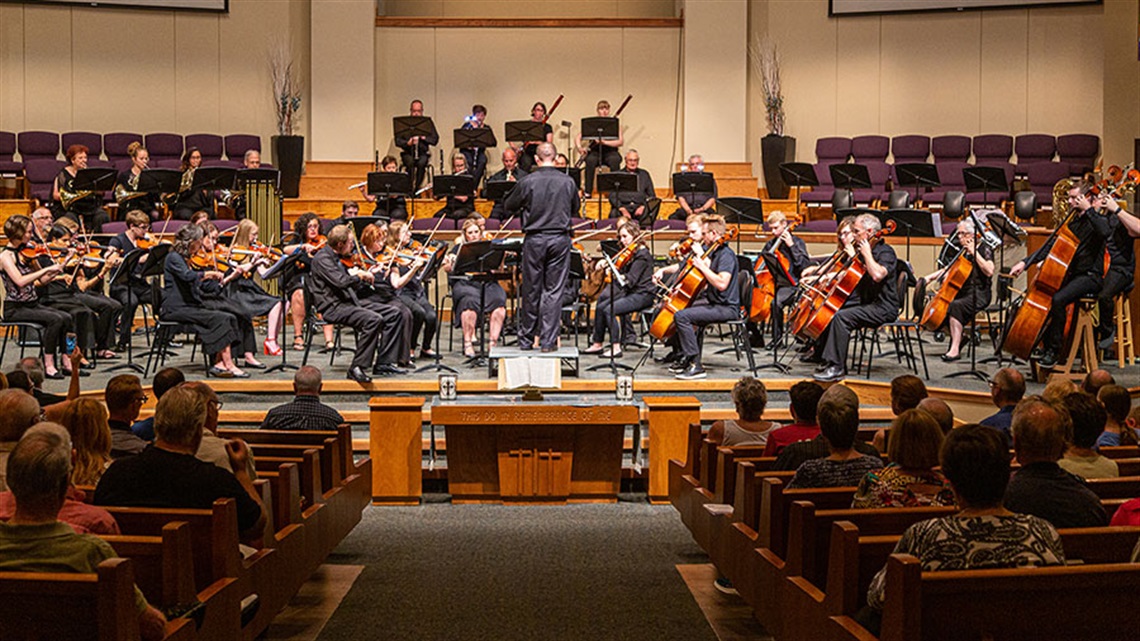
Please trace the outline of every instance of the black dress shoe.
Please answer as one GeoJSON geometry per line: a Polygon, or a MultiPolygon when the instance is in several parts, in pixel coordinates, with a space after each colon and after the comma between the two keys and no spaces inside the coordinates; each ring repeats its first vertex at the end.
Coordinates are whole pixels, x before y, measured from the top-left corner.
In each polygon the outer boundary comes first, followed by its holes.
{"type": "Polygon", "coordinates": [[[958,361],[962,358],[961,354],[956,355],[951,357],[944,353],[940,357],[941,361],[949,363],[958,361]]]}
{"type": "Polygon", "coordinates": [[[525,341],[521,339],[518,342],[518,349],[525,351],[529,351],[533,350],[533,341],[525,341]]]}
{"type": "Polygon", "coordinates": [[[363,384],[371,383],[373,379],[358,366],[352,366],[346,376],[351,380],[363,384]]]}
{"type": "Polygon", "coordinates": [[[260,363],[254,363],[247,361],[243,361],[243,367],[250,369],[262,370],[267,369],[267,365],[260,363]]]}
{"type": "Polygon", "coordinates": [[[1041,367],[1049,369],[1056,366],[1059,358],[1057,352],[1050,350],[1045,350],[1038,362],[1041,367]]]}
{"type": "Polygon", "coordinates": [[[230,370],[220,367],[215,366],[210,368],[207,371],[207,377],[228,378],[233,378],[234,374],[230,370]]]}
{"type": "Polygon", "coordinates": [[[540,348],[541,353],[553,353],[559,350],[559,346],[545,346],[540,348]]]}
{"type": "Polygon", "coordinates": [[[675,374],[675,378],[682,380],[697,380],[706,378],[707,376],[706,372],[700,364],[694,360],[689,366],[682,371],[675,374]]]}
{"type": "Polygon", "coordinates": [[[596,354],[600,355],[605,351],[606,347],[599,347],[595,349],[591,347],[587,347],[586,349],[582,351],[582,354],[587,355],[596,354]]]}
{"type": "Polygon", "coordinates": [[[62,371],[57,371],[53,373],[45,373],[45,378],[53,380],[62,380],[66,378],[62,371]]]}
{"type": "Polygon", "coordinates": [[[689,368],[695,359],[690,357],[682,357],[676,362],[675,362],[668,367],[668,370],[676,374],[684,371],[689,368]]]}
{"type": "Polygon", "coordinates": [[[372,373],[375,376],[382,376],[407,374],[409,370],[403,368],[389,363],[382,363],[375,366],[372,373]]]}
{"type": "Polygon", "coordinates": [[[96,369],[96,364],[90,361],[86,363],[81,363],[81,368],[84,370],[92,370],[96,369]]]}
{"type": "Polygon", "coordinates": [[[836,382],[845,378],[845,373],[843,367],[839,365],[829,365],[824,371],[813,374],[813,378],[817,381],[824,382],[836,382]]]}
{"type": "Polygon", "coordinates": [[[1102,350],[1108,350],[1113,346],[1116,336],[1116,330],[1113,326],[1108,333],[1098,341],[1097,347],[1102,350]]]}
{"type": "Polygon", "coordinates": [[[681,355],[680,352],[675,351],[671,351],[662,357],[654,357],[654,361],[659,364],[667,364],[674,363],[681,359],[681,355]]]}

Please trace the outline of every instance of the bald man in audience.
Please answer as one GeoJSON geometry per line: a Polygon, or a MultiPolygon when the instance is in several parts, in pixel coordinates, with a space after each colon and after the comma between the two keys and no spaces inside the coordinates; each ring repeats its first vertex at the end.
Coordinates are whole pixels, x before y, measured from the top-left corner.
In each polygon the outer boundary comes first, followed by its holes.
{"type": "Polygon", "coordinates": [[[944,435],[948,434],[954,427],[954,416],[952,408],[943,400],[935,397],[926,397],[919,402],[917,408],[926,412],[933,416],[938,423],[944,435]]]}
{"type": "Polygon", "coordinates": [[[269,409],[259,429],[278,430],[336,430],[339,425],[345,422],[341,414],[337,410],[319,401],[323,385],[321,371],[313,366],[302,366],[295,374],[293,384],[295,395],[294,401],[269,409]]]}
{"type": "Polygon", "coordinates": [[[990,391],[991,401],[998,408],[998,412],[980,421],[980,424],[995,428],[1002,432],[1006,437],[1008,442],[1012,440],[1011,429],[1012,413],[1025,394],[1026,388],[1024,376],[1017,370],[1013,368],[1002,368],[996,372],[990,382],[990,391]]]}
{"type": "Polygon", "coordinates": [[[1031,396],[1022,400],[1013,411],[1012,430],[1015,455],[1021,467],[1012,477],[1005,493],[1005,507],[1011,511],[1036,516],[1047,520],[1057,528],[1094,527],[1108,525],[1108,520],[1100,499],[1081,478],[1062,469],[1058,463],[1064,453],[1073,429],[1071,417],[1063,405],[1038,396],[1031,396]]]}
{"type": "MultiPolygon", "coordinates": [[[[72,467],[72,454],[66,430],[57,425],[45,424],[29,432],[14,449],[6,465],[7,473],[16,502],[15,512],[6,523],[0,523],[0,572],[41,572],[96,573],[100,562],[118,556],[110,544],[95,536],[76,533],[71,526],[59,520],[59,515],[66,501],[72,467]]],[[[157,640],[163,637],[166,618],[149,604],[136,586],[135,602],[141,636],[145,641],[157,640]]]]}
{"type": "Polygon", "coordinates": [[[1081,390],[1095,397],[1098,395],[1100,389],[1106,385],[1115,384],[1115,381],[1111,373],[1103,369],[1097,369],[1088,373],[1083,380],[1081,386],[1081,390]]]}
{"type": "Polygon", "coordinates": [[[5,471],[9,457],[18,442],[27,430],[41,418],[41,408],[36,399],[26,392],[19,389],[7,389],[0,392],[0,491],[8,489],[5,479],[5,471]]]}

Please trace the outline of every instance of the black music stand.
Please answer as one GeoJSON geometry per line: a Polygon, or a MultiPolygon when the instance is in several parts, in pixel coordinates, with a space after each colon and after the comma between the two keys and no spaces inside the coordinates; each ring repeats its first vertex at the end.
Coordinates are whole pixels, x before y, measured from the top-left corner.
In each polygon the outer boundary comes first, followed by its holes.
{"type": "MultiPolygon", "coordinates": [[[[483,150],[489,148],[493,148],[497,146],[497,140],[492,129],[488,126],[483,127],[461,128],[457,128],[453,130],[453,140],[454,148],[459,150],[468,149],[483,150]]],[[[468,167],[468,171],[474,172],[476,167],[468,167]]]]}
{"type": "MultiPolygon", "coordinates": [[[[620,205],[620,193],[624,191],[635,192],[639,190],[639,177],[637,173],[629,172],[607,172],[596,175],[595,188],[598,193],[598,208],[599,222],[602,218],[602,196],[611,192],[618,192],[618,199],[620,205]]],[[[647,217],[649,209],[646,204],[646,212],[641,218],[647,217]]],[[[633,220],[634,212],[630,212],[633,220]]],[[[639,219],[638,223],[645,223],[639,219]]],[[[643,228],[647,226],[642,224],[643,228]]]]}
{"type": "MultiPolygon", "coordinates": [[[[772,276],[776,293],[782,287],[793,287],[797,285],[791,281],[780,263],[775,251],[770,252],[761,252],[759,256],[772,276]]],[[[780,347],[783,337],[791,333],[789,328],[785,327],[780,341],[774,341],[771,349],[773,357],[771,362],[755,365],[753,372],[764,369],[773,369],[785,375],[790,373],[791,367],[781,362],[779,357],[780,347]]],[[[777,302],[774,298],[773,303],[777,302]]]]}
{"type": "Polygon", "coordinates": [[[456,257],[452,273],[458,276],[465,276],[473,282],[481,282],[479,312],[480,322],[478,323],[479,335],[479,348],[474,356],[466,359],[465,363],[477,368],[487,364],[488,353],[485,349],[484,317],[485,313],[485,283],[499,280],[495,271],[503,262],[505,249],[493,241],[478,241],[462,243],[456,257]]]}
{"type": "Polygon", "coordinates": [[[796,190],[796,213],[799,214],[801,202],[800,200],[802,187],[819,187],[819,182],[814,167],[811,163],[795,162],[786,162],[779,165],[780,174],[786,184],[795,186],[796,190]]]}
{"type": "Polygon", "coordinates": [[[78,170],[74,179],[73,184],[75,191],[91,191],[99,193],[113,190],[117,173],[114,169],[90,167],[78,170]]]}
{"type": "Polygon", "coordinates": [[[181,185],[182,172],[174,169],[145,169],[139,174],[138,190],[153,194],[162,194],[177,193],[181,185]]]}
{"type": "Polygon", "coordinates": [[[557,170],[567,175],[572,179],[579,190],[582,188],[582,168],[567,166],[565,167],[556,167],[557,170]]]}
{"type": "Polygon", "coordinates": [[[936,165],[929,163],[903,163],[895,166],[895,176],[900,187],[914,187],[914,194],[913,203],[918,203],[920,198],[920,189],[937,187],[941,186],[936,165]]]}
{"type": "Polygon", "coordinates": [[[675,196],[685,193],[689,194],[690,200],[694,200],[695,193],[699,193],[716,194],[716,186],[715,179],[712,173],[702,171],[700,172],[679,172],[672,174],[672,191],[675,196]]]}
{"type": "Polygon", "coordinates": [[[384,197],[385,207],[385,219],[390,221],[391,196],[410,196],[412,200],[412,205],[408,212],[409,219],[412,219],[412,212],[414,211],[415,193],[412,187],[411,176],[405,172],[370,172],[367,176],[367,193],[377,198],[384,197]]]}
{"type": "MultiPolygon", "coordinates": [[[[126,288],[129,296],[134,296],[134,292],[131,290],[129,281],[131,275],[138,271],[141,259],[149,254],[149,249],[135,249],[130,251],[124,256],[122,261],[116,268],[109,281],[111,288],[120,285],[126,288]]],[[[140,374],[145,374],[143,367],[133,362],[133,341],[127,340],[127,347],[126,362],[108,368],[108,372],[124,369],[130,369],[140,374]]],[[[133,319],[121,318],[120,323],[131,323],[133,319]]]]}
{"type": "Polygon", "coordinates": [[[237,173],[237,169],[226,167],[203,167],[195,171],[191,190],[207,189],[210,190],[233,189],[235,184],[237,173]]]}
{"type": "Polygon", "coordinates": [[[976,166],[963,168],[963,176],[968,193],[983,192],[983,205],[988,205],[988,193],[995,192],[1009,194],[1009,185],[1004,170],[998,167],[976,166]]]}
{"type": "Polygon", "coordinates": [[[518,181],[500,180],[489,180],[484,183],[483,197],[496,202],[502,202],[517,185],[518,181]]]}
{"type": "MultiPolygon", "coordinates": [[[[261,280],[282,279],[278,287],[280,294],[280,299],[282,307],[281,327],[279,329],[280,334],[284,334],[285,317],[284,312],[288,307],[288,294],[285,287],[284,278],[289,269],[294,266],[297,260],[304,252],[299,249],[290,254],[284,255],[267,271],[261,280]]],[[[281,345],[282,353],[280,363],[267,368],[266,373],[278,371],[293,370],[300,368],[287,362],[287,355],[291,348],[281,345]]]]}
{"type": "MultiPolygon", "coordinates": [[[[407,116],[393,116],[393,138],[408,140],[413,137],[430,137],[438,134],[431,118],[426,116],[407,116]]],[[[414,161],[411,169],[414,175],[418,163],[419,153],[419,146],[418,142],[411,147],[414,161]]],[[[409,211],[409,220],[414,219],[414,212],[409,211]]],[[[427,171],[431,172],[431,165],[428,161],[427,171]]]]}
{"type": "Polygon", "coordinates": [[[350,224],[357,239],[359,239],[365,229],[370,225],[388,222],[385,218],[380,216],[357,216],[348,219],[348,224],[350,224]]]}
{"type": "Polygon", "coordinates": [[[911,237],[933,238],[942,237],[941,223],[938,215],[926,210],[908,209],[891,209],[881,213],[880,218],[884,224],[888,221],[894,221],[898,229],[905,229],[906,237],[906,259],[909,264],[911,258],[911,237]]]}
{"type": "Polygon", "coordinates": [[[603,167],[603,147],[601,140],[618,140],[620,136],[620,123],[617,117],[595,117],[581,118],[581,141],[597,142],[597,167],[603,167]]]}
{"type": "Polygon", "coordinates": [[[474,211],[474,202],[473,202],[475,187],[474,177],[466,174],[458,174],[456,175],[442,175],[434,177],[432,184],[432,193],[433,199],[438,200],[442,198],[465,195],[472,197],[471,210],[474,211]]]}
{"type": "MultiPolygon", "coordinates": [[[[440,286],[438,280],[438,273],[447,252],[447,245],[438,241],[430,241],[436,248],[431,260],[430,259],[412,279],[419,278],[423,286],[427,288],[427,281],[435,279],[436,283],[434,294],[435,309],[440,309],[440,286]]],[[[433,362],[415,369],[413,373],[419,373],[425,371],[445,371],[458,374],[458,370],[449,366],[442,364],[442,357],[440,343],[442,331],[437,329],[435,336],[435,354],[431,357],[433,362]]]]}
{"type": "MultiPolygon", "coordinates": [[[[764,223],[764,218],[762,204],[759,199],[743,197],[725,197],[717,200],[718,209],[722,205],[725,211],[721,211],[726,223],[735,224],[752,224],[762,227],[764,223]]],[[[736,239],[736,253],[740,255],[740,244],[742,234],[738,233],[736,239]]],[[[757,238],[760,231],[758,227],[757,238]]]]}
{"type": "Polygon", "coordinates": [[[852,197],[850,202],[854,203],[853,189],[870,189],[872,185],[868,170],[866,166],[854,163],[830,164],[829,171],[835,189],[846,189],[852,197]]]}
{"type": "Polygon", "coordinates": [[[545,141],[544,122],[531,120],[523,120],[521,121],[510,121],[505,123],[505,139],[509,142],[516,142],[520,143],[524,146],[530,143],[542,142],[545,141]]]}
{"type": "MultiPolygon", "coordinates": [[[[160,278],[164,272],[166,258],[173,248],[172,244],[165,243],[153,246],[150,250],[146,261],[137,276],[144,280],[160,278]]],[[[157,335],[156,340],[150,345],[147,351],[139,355],[139,358],[148,357],[148,364],[144,369],[144,377],[149,369],[149,359],[159,355],[160,361],[167,355],[174,355],[166,349],[157,350],[157,335]]],[[[161,302],[156,300],[152,297],[152,315],[157,326],[161,302]]],[[[152,282],[152,292],[157,290],[152,282]]],[[[117,274],[114,278],[120,278],[117,274]]]]}

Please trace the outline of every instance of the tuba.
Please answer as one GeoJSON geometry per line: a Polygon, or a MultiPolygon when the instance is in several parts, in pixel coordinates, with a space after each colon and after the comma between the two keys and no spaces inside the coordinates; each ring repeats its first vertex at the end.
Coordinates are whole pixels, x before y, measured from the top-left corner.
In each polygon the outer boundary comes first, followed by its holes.
{"type": "Polygon", "coordinates": [[[1073,186],[1073,181],[1069,178],[1063,178],[1055,184],[1052,192],[1053,198],[1052,204],[1053,218],[1053,229],[1059,226],[1068,218],[1068,192],[1073,186]]]}

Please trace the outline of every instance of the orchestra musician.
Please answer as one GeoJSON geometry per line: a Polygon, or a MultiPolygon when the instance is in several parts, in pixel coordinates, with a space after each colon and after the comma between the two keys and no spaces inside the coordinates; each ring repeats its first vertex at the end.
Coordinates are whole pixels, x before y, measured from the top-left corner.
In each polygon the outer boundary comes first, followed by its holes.
{"type": "Polygon", "coordinates": [[[463,275],[457,275],[453,273],[456,258],[461,247],[466,242],[477,242],[485,239],[484,232],[479,219],[469,217],[462,225],[462,234],[444,258],[443,267],[448,274],[448,281],[451,289],[453,317],[457,319],[462,330],[463,340],[463,353],[465,357],[472,358],[476,355],[474,344],[476,337],[476,329],[481,322],[483,314],[490,313],[489,327],[490,345],[496,345],[499,339],[505,319],[506,294],[501,284],[496,281],[475,282],[463,275]],[[484,304],[480,310],[480,301],[484,304]]]}
{"type": "Polygon", "coordinates": [[[221,269],[225,272],[219,288],[205,287],[201,303],[207,308],[216,309],[233,314],[240,333],[240,351],[243,355],[243,366],[253,369],[266,369],[265,365],[259,362],[254,355],[256,348],[255,333],[249,311],[267,304],[269,299],[276,300],[258,288],[263,296],[259,296],[248,288],[233,289],[232,284],[235,280],[244,279],[259,265],[252,260],[239,265],[231,262],[226,255],[226,250],[219,245],[218,240],[220,232],[214,223],[207,220],[198,224],[205,232],[202,242],[203,255],[214,263],[209,268],[221,269]],[[236,299],[232,296],[236,291],[239,295],[236,299]],[[257,303],[254,298],[261,298],[257,303]]]}
{"type": "MultiPolygon", "coordinates": [[[[432,122],[430,134],[426,136],[396,137],[395,143],[401,150],[401,157],[404,168],[412,179],[413,189],[419,189],[430,161],[430,147],[439,144],[439,136],[432,122]]],[[[424,116],[424,109],[422,101],[417,99],[410,102],[409,116],[424,116]]]]}
{"type": "MultiPolygon", "coordinates": [[[[436,212],[436,216],[456,220],[462,220],[474,211],[474,193],[448,194],[445,206],[436,212]]],[[[457,153],[452,156],[452,170],[454,176],[470,175],[465,155],[457,153]]]]}
{"type": "Polygon", "coordinates": [[[164,284],[161,318],[191,326],[195,329],[206,353],[212,355],[213,365],[208,371],[208,375],[223,378],[248,378],[249,374],[237,367],[231,355],[232,346],[241,346],[243,339],[237,315],[222,309],[206,307],[204,303],[208,296],[220,296],[223,273],[208,263],[206,268],[199,270],[191,267],[191,258],[201,255],[206,235],[205,229],[197,225],[186,225],[176,233],[172,249],[167,256],[164,268],[164,284]]]}
{"type": "Polygon", "coordinates": [[[648,171],[639,167],[640,159],[639,154],[636,149],[630,149],[625,156],[625,166],[624,171],[637,175],[637,190],[632,192],[624,191],[615,191],[610,193],[608,199],[611,205],[610,218],[622,217],[635,220],[642,224],[646,223],[648,200],[656,197],[652,179],[648,171]]]}
{"type": "Polygon", "coordinates": [[[385,326],[381,331],[381,336],[386,342],[380,349],[380,362],[403,367],[410,365],[409,356],[412,352],[412,334],[413,320],[412,311],[397,293],[416,272],[410,270],[403,274],[391,263],[396,259],[386,251],[388,227],[384,222],[365,226],[359,239],[359,244],[367,263],[373,263],[367,268],[374,273],[374,281],[371,286],[357,291],[363,303],[369,303],[372,309],[386,317],[385,326]],[[386,318],[390,313],[385,306],[391,306],[399,316],[390,321],[386,318]],[[394,348],[389,349],[388,344],[389,339],[397,341],[394,348]]]}
{"type": "MultiPolygon", "coordinates": [[[[77,329],[89,322],[94,332],[96,357],[104,359],[115,359],[119,357],[112,349],[116,324],[122,312],[123,305],[102,293],[107,274],[122,260],[116,249],[103,253],[89,250],[64,263],[64,271],[46,286],[50,300],[60,299],[67,300],[69,305],[75,304],[85,307],[89,312],[82,315],[83,320],[73,315],[77,329]]],[[[68,219],[61,219],[51,230],[49,243],[65,250],[74,247],[76,241],[75,236],[74,222],[68,219]]],[[[86,337],[79,335],[81,348],[87,342],[86,337]]]]}
{"type": "Polygon", "coordinates": [[[356,342],[354,355],[347,376],[360,384],[370,383],[372,379],[367,371],[372,367],[383,322],[382,316],[372,309],[363,305],[357,294],[357,288],[363,284],[372,284],[376,277],[366,269],[346,267],[341,258],[351,257],[354,249],[353,237],[349,226],[339,225],[330,230],[327,243],[313,255],[309,285],[317,310],[328,323],[347,325],[354,330],[356,342]]]}
{"type": "MultiPolygon", "coordinates": [[[[289,301],[289,309],[293,324],[293,336],[292,349],[296,351],[304,351],[305,345],[303,328],[307,311],[305,307],[303,286],[310,269],[312,256],[325,244],[326,239],[321,232],[321,221],[315,213],[307,212],[298,217],[293,227],[293,242],[284,246],[282,251],[286,254],[291,254],[299,250],[304,254],[297,259],[285,278],[285,288],[289,301]]],[[[327,323],[323,328],[325,351],[333,349],[334,328],[327,323]]]]}
{"type": "Polygon", "coordinates": [[[326,231],[339,224],[352,225],[351,220],[359,215],[359,206],[354,200],[345,200],[342,204],[342,212],[340,217],[332,220],[322,219],[321,222],[322,231],[326,231]]]}
{"type": "MultiPolygon", "coordinates": [[[[466,161],[466,165],[474,179],[477,188],[484,176],[487,163],[487,157],[485,149],[477,147],[475,148],[465,148],[460,150],[466,161]]],[[[487,128],[485,121],[487,110],[482,104],[475,104],[472,108],[472,114],[466,117],[461,128],[466,130],[487,128]]]]}
{"type": "Polygon", "coordinates": [[[1100,349],[1110,349],[1116,337],[1116,326],[1114,320],[1114,299],[1121,293],[1132,288],[1135,272],[1135,262],[1134,239],[1140,236],[1140,219],[1120,207],[1116,199],[1106,195],[1097,199],[1095,206],[1107,214],[1109,225],[1109,234],[1106,248],[1110,258],[1109,270],[1104,277],[1098,301],[1100,319],[1097,331],[1098,345],[1100,349]]]}
{"type": "Polygon", "coordinates": [[[835,382],[845,377],[845,362],[852,330],[863,327],[878,327],[897,318],[899,310],[897,286],[897,257],[893,249],[884,241],[871,245],[872,238],[882,230],[882,223],[874,214],[862,214],[856,217],[852,226],[844,229],[840,237],[846,251],[853,254],[852,260],[861,260],[865,272],[852,293],[848,296],[814,345],[812,351],[800,357],[800,361],[819,364],[812,378],[822,382],[835,382]],[[845,236],[851,239],[850,245],[846,240],[845,236]]]}
{"type": "MultiPolygon", "coordinates": [[[[779,253],[786,259],[792,279],[797,282],[808,265],[809,259],[805,242],[791,233],[791,227],[784,213],[780,211],[772,211],[766,219],[772,238],[763,246],[762,253],[766,254],[779,253]]],[[[778,286],[770,307],[770,316],[773,334],[772,348],[780,343],[783,333],[783,309],[790,304],[795,297],[797,288],[793,286],[778,286]]]]}
{"type": "MultiPolygon", "coordinates": [[[[235,219],[241,221],[246,219],[247,201],[244,192],[232,192],[230,203],[234,211],[234,215],[235,219]]],[[[261,161],[260,152],[255,149],[248,149],[243,156],[243,164],[242,169],[257,169],[261,167],[261,161]]]]}
{"type": "MultiPolygon", "coordinates": [[[[986,308],[990,302],[993,276],[995,267],[992,258],[992,250],[983,243],[979,243],[982,237],[978,232],[972,219],[966,218],[957,223],[956,237],[961,247],[963,259],[972,266],[976,263],[976,269],[971,268],[969,276],[947,308],[947,316],[943,326],[949,325],[950,344],[946,352],[940,357],[944,362],[951,362],[959,360],[963,329],[978,312],[986,308]]],[[[954,261],[926,276],[923,280],[927,283],[944,279],[955,265],[954,261]]]]}
{"type": "MultiPolygon", "coordinates": [[[[128,275],[125,283],[121,280],[110,285],[110,295],[122,305],[123,313],[120,318],[120,329],[117,347],[118,351],[126,351],[131,339],[133,319],[140,304],[152,304],[151,287],[139,274],[145,265],[147,255],[142,255],[134,272],[128,275]]],[[[125,217],[126,229],[108,242],[109,247],[118,249],[124,257],[131,252],[139,249],[139,244],[150,240],[149,236],[150,220],[146,213],[139,210],[128,211],[125,217]]]]}
{"type": "MultiPolygon", "coordinates": [[[[408,213],[405,195],[389,195],[381,199],[376,196],[367,193],[367,183],[360,185],[360,191],[364,200],[376,204],[371,215],[384,218],[388,220],[408,220],[408,213]]],[[[398,169],[397,161],[395,157],[389,155],[382,158],[379,165],[380,171],[388,173],[395,173],[398,169]]]]}
{"type": "MultiPolygon", "coordinates": [[[[711,212],[715,213],[715,209],[717,194],[717,187],[714,180],[712,193],[698,192],[684,192],[676,194],[679,207],[669,216],[669,220],[684,220],[690,215],[711,212]]],[[[682,171],[688,173],[697,173],[705,171],[702,155],[691,155],[686,164],[682,167],[682,171]]]]}
{"type": "Polygon", "coordinates": [[[119,218],[125,218],[126,214],[132,211],[142,211],[151,219],[159,219],[158,205],[156,197],[148,193],[138,191],[139,178],[142,172],[148,168],[149,160],[149,151],[136,141],[128,145],[127,152],[131,160],[131,166],[118,174],[114,190],[119,209],[119,218]]]}
{"type": "Polygon", "coordinates": [[[80,191],[75,184],[77,172],[88,167],[88,148],[80,143],[67,147],[66,156],[68,163],[58,174],[53,185],[53,199],[60,204],[64,215],[78,223],[82,222],[85,228],[91,233],[100,233],[103,224],[111,220],[102,206],[102,192],[80,191]]]}
{"type": "MultiPolygon", "coordinates": [[[[1068,193],[1068,202],[1072,215],[1067,225],[1079,242],[1060,288],[1052,297],[1050,312],[1040,339],[1040,350],[1033,355],[1042,367],[1049,368],[1057,364],[1061,348],[1067,308],[1082,297],[1096,295],[1103,283],[1103,272],[1106,241],[1110,232],[1109,218],[1117,217],[1113,212],[1103,216],[1096,213],[1089,195],[1091,184],[1083,180],[1074,184],[1068,193]]],[[[1055,241],[1055,235],[1033,254],[1015,264],[1010,271],[1010,276],[1017,277],[1029,267],[1045,260],[1048,256],[1055,241]]]]}
{"type": "MultiPolygon", "coordinates": [[[[518,153],[512,147],[508,147],[502,151],[501,157],[503,164],[503,168],[489,177],[486,183],[505,181],[517,182],[523,176],[527,173],[518,166],[518,153]]],[[[494,199],[493,206],[489,217],[499,220],[504,220],[503,199],[494,199]]]]}
{"type": "Polygon", "coordinates": [[[542,129],[542,140],[538,142],[529,142],[520,149],[516,143],[511,143],[511,147],[519,154],[519,166],[527,173],[533,171],[536,165],[536,152],[541,142],[553,143],[553,128],[549,123],[545,123],[547,112],[546,104],[540,101],[532,105],[531,118],[533,122],[544,122],[542,129]]]}
{"type": "Polygon", "coordinates": [[[214,217],[214,199],[212,191],[208,188],[192,189],[195,171],[200,167],[202,160],[202,155],[197,147],[188,147],[185,151],[181,163],[181,169],[183,175],[181,186],[174,205],[174,218],[180,220],[190,220],[196,212],[205,211],[210,219],[214,217]]]}
{"type": "MultiPolygon", "coordinates": [[[[619,136],[616,140],[589,141],[589,145],[583,145],[581,133],[577,134],[575,140],[575,145],[578,150],[580,157],[584,158],[585,168],[585,194],[592,194],[595,175],[600,166],[608,167],[612,171],[619,171],[622,159],[619,148],[624,145],[624,134],[619,130],[619,136]]],[[[609,117],[611,107],[609,102],[603,99],[597,103],[596,112],[598,117],[609,117]]]]}
{"type": "MultiPolygon", "coordinates": [[[[432,343],[438,324],[437,312],[428,299],[422,281],[421,269],[426,261],[417,259],[410,262],[398,261],[395,264],[401,276],[406,276],[398,288],[398,295],[401,300],[412,312],[412,322],[411,343],[413,350],[422,331],[421,356],[431,358],[436,356],[432,343]]],[[[415,251],[418,245],[413,246],[411,228],[406,222],[396,221],[389,224],[387,243],[388,250],[397,253],[415,251]]]]}
{"type": "MultiPolygon", "coordinates": [[[[41,302],[36,286],[45,284],[62,271],[62,266],[54,261],[43,267],[35,260],[22,255],[22,251],[31,249],[29,244],[32,234],[32,220],[26,216],[17,214],[9,217],[4,224],[4,232],[7,243],[0,255],[0,278],[3,282],[5,293],[3,309],[5,320],[36,323],[43,327],[41,339],[44,352],[44,375],[50,379],[63,379],[63,375],[57,367],[56,356],[62,351],[66,354],[66,337],[74,335],[74,325],[71,315],[66,312],[49,307],[41,302]]],[[[80,362],[74,362],[71,367],[80,367],[80,362]]]]}
{"type": "MultiPolygon", "coordinates": [[[[620,358],[623,354],[622,348],[623,340],[622,329],[618,319],[636,311],[644,310],[652,305],[654,296],[654,286],[652,281],[653,259],[647,247],[637,241],[641,231],[639,223],[632,220],[623,220],[618,226],[618,236],[622,251],[617,255],[622,258],[619,270],[625,280],[624,285],[619,285],[616,278],[611,276],[609,284],[600,292],[595,308],[595,322],[591,345],[583,352],[587,354],[598,354],[602,357],[620,358]],[[609,349],[604,349],[603,342],[608,328],[612,344],[609,349]]],[[[601,260],[596,263],[597,269],[610,270],[612,262],[616,267],[617,260],[611,259],[611,263],[601,260]]]]}
{"type": "MultiPolygon", "coordinates": [[[[675,314],[676,341],[680,348],[680,358],[668,368],[681,380],[693,380],[705,378],[707,374],[702,366],[697,330],[710,324],[738,319],[741,315],[739,283],[739,265],[735,254],[727,243],[721,243],[710,255],[704,256],[694,251],[689,261],[708,283],[703,292],[693,303],[675,314]]],[[[700,226],[703,247],[709,247],[718,242],[726,233],[726,225],[723,216],[712,214],[703,216],[691,224],[700,226]]],[[[654,274],[654,281],[660,283],[667,274],[679,271],[680,265],[672,265],[658,270],[654,274]]]]}
{"type": "MultiPolygon", "coordinates": [[[[66,242],[55,240],[70,231],[64,224],[75,225],[75,222],[67,218],[60,218],[58,223],[45,226],[41,219],[35,222],[40,227],[39,236],[46,239],[47,252],[38,257],[38,261],[41,266],[53,261],[61,263],[65,268],[52,279],[38,287],[39,300],[47,306],[70,314],[75,332],[76,342],[84,354],[90,353],[90,336],[94,333],[97,319],[94,311],[77,300],[71,287],[75,279],[73,271],[68,268],[68,261],[76,252],[66,242]],[[57,232],[56,227],[60,227],[62,231],[57,232]]],[[[81,363],[88,368],[92,366],[84,356],[81,363]]],[[[81,372],[81,376],[88,376],[88,372],[81,372]]]]}
{"type": "Polygon", "coordinates": [[[580,206],[577,187],[572,179],[553,166],[556,152],[553,143],[547,142],[538,146],[536,156],[539,166],[534,172],[523,177],[503,205],[508,216],[519,216],[526,236],[522,251],[522,300],[518,334],[520,350],[534,349],[536,337],[543,352],[552,352],[558,349],[560,311],[570,267],[571,233],[571,218],[580,206]]]}
{"type": "Polygon", "coordinates": [[[238,269],[244,271],[226,286],[226,295],[235,310],[245,318],[267,316],[267,337],[263,343],[263,354],[271,356],[280,356],[283,351],[278,342],[278,336],[283,326],[283,305],[281,299],[268,293],[252,279],[254,271],[263,278],[274,263],[268,247],[259,244],[259,228],[253,220],[245,219],[238,224],[228,251],[227,261],[239,264],[238,269]]]}

